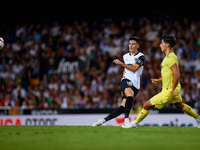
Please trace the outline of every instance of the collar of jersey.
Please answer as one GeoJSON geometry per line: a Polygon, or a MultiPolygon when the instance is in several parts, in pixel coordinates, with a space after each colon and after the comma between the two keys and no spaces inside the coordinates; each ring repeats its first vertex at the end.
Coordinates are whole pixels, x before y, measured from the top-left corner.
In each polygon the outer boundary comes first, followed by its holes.
{"type": "MultiPolygon", "coordinates": [[[[134,55],[132,56],[136,56],[139,52],[139,51],[134,55]]],[[[131,55],[131,53],[129,52],[130,57],[131,55]]]]}
{"type": "Polygon", "coordinates": [[[170,53],[175,53],[173,52],[169,52],[166,56],[168,57],[170,53]]]}

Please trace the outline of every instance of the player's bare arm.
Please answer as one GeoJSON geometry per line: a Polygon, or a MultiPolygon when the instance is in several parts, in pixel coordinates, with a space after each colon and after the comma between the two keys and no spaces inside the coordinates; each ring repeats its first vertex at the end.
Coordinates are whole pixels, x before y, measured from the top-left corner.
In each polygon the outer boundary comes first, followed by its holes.
{"type": "Polygon", "coordinates": [[[125,68],[134,72],[138,70],[140,67],[140,65],[136,64],[136,63],[132,65],[128,65],[122,62],[118,59],[115,59],[113,62],[116,64],[120,65],[125,68]]]}
{"type": "Polygon", "coordinates": [[[161,82],[162,82],[162,76],[161,78],[155,79],[151,79],[151,80],[153,84],[157,84],[161,82]]]}
{"type": "Polygon", "coordinates": [[[174,64],[171,68],[172,71],[174,75],[173,80],[173,84],[172,88],[173,96],[174,94],[175,98],[179,98],[177,95],[179,94],[175,91],[176,87],[178,84],[180,80],[180,74],[179,69],[177,64],[174,64]]]}

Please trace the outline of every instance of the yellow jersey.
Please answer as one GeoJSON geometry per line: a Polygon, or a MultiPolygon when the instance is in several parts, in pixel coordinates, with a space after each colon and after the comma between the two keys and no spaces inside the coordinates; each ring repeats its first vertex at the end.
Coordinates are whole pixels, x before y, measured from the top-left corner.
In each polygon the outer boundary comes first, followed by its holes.
{"type": "MultiPolygon", "coordinates": [[[[168,90],[172,90],[173,82],[173,72],[171,71],[171,67],[175,64],[177,64],[179,66],[178,58],[177,57],[174,52],[171,52],[167,54],[163,60],[162,65],[161,63],[161,68],[162,84],[162,89],[168,90]]],[[[178,92],[180,92],[181,87],[180,82],[177,85],[177,86],[175,90],[178,92]]]]}

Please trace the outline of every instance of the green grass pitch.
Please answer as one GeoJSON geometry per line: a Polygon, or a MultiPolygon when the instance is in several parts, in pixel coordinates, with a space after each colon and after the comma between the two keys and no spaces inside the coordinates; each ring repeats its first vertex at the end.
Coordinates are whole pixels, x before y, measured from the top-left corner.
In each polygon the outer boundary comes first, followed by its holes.
{"type": "Polygon", "coordinates": [[[107,150],[105,149],[114,150],[123,150],[127,149],[131,150],[168,150],[172,149],[179,150],[196,150],[200,148],[200,130],[196,127],[154,127],[142,126],[137,128],[127,129],[122,129],[121,127],[109,126],[94,127],[86,126],[0,126],[0,149],[3,150],[60,150],[58,149],[67,150],[91,150],[107,150]]]}

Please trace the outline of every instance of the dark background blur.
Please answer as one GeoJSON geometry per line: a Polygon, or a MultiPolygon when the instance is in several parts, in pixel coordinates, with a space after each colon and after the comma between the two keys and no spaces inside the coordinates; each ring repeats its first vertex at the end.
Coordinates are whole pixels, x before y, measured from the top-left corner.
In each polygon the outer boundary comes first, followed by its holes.
{"type": "MultiPolygon", "coordinates": [[[[140,51],[145,54],[145,68],[141,80],[141,87],[140,92],[136,98],[134,109],[136,113],[142,108],[143,103],[161,90],[161,85],[152,85],[150,78],[160,78],[160,65],[164,56],[161,52],[159,46],[160,40],[163,34],[167,33],[176,37],[177,41],[174,51],[178,56],[180,63],[181,81],[183,102],[189,104],[191,107],[200,108],[200,36],[200,16],[199,1],[190,1],[184,2],[168,0],[169,1],[146,1],[142,0],[138,1],[125,1],[113,0],[107,1],[103,0],[99,1],[39,1],[5,2],[1,5],[0,36],[4,38],[5,42],[5,46],[0,52],[0,106],[4,107],[10,106],[18,109],[19,107],[31,109],[78,108],[117,108],[121,101],[121,97],[119,89],[119,85],[123,72],[123,68],[113,64],[112,60],[116,58],[122,59],[123,54],[127,52],[128,44],[128,38],[132,35],[139,36],[141,40],[140,51]]],[[[173,108],[172,104],[165,107],[168,108],[173,108]]]]}
{"type": "Polygon", "coordinates": [[[158,21],[167,18],[174,19],[186,17],[194,20],[198,18],[200,11],[199,7],[200,1],[175,1],[171,0],[163,1],[131,0],[108,0],[110,1],[102,0],[95,1],[89,0],[78,0],[70,1],[66,1],[27,1],[27,3],[17,1],[13,3],[8,2],[2,7],[1,18],[2,16],[1,24],[10,25],[14,25],[18,23],[34,23],[38,22],[46,24],[50,24],[55,21],[62,23],[70,23],[76,20],[83,21],[85,20],[90,21],[100,21],[108,19],[120,20],[130,18],[130,17],[136,19],[139,17],[153,18],[158,21]]]}

